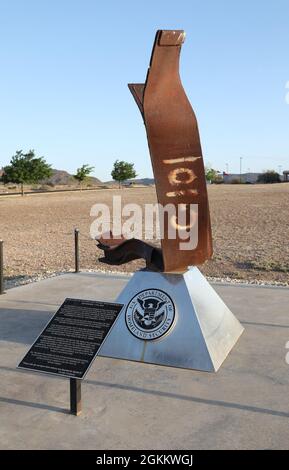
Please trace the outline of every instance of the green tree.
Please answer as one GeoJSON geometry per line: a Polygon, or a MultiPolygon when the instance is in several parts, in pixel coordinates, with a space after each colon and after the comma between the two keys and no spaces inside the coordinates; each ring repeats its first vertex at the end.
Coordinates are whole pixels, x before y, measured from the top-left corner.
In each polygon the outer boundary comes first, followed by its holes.
{"type": "Polygon", "coordinates": [[[43,179],[51,177],[52,171],[51,166],[47,163],[43,157],[36,157],[34,150],[30,150],[28,153],[24,153],[20,149],[12,158],[9,165],[8,165],[3,168],[4,174],[2,178],[4,183],[5,184],[10,182],[21,185],[21,191],[22,197],[24,194],[24,184],[33,184],[37,183],[43,179]]]}
{"type": "Polygon", "coordinates": [[[210,167],[206,167],[205,170],[205,174],[206,180],[212,183],[218,176],[218,172],[214,169],[210,167]]]}
{"type": "Polygon", "coordinates": [[[112,178],[119,183],[119,187],[121,187],[121,183],[129,179],[134,178],[137,176],[136,172],[134,168],[134,164],[123,161],[115,160],[113,169],[111,173],[112,178]]]}
{"type": "Polygon", "coordinates": [[[80,188],[81,190],[82,188],[82,184],[89,176],[94,169],[94,167],[87,165],[89,164],[84,164],[82,167],[78,168],[75,175],[72,176],[79,182],[80,188]]]}
{"type": "Polygon", "coordinates": [[[266,183],[264,184],[271,183],[280,183],[281,181],[280,176],[276,171],[272,170],[267,170],[258,176],[257,182],[260,183],[266,183]]]}

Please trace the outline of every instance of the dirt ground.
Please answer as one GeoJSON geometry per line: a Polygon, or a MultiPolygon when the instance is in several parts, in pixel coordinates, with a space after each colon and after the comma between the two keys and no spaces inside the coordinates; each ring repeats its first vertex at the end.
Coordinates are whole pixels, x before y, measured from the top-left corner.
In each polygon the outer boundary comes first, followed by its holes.
{"type": "MultiPolygon", "coordinates": [[[[90,216],[91,207],[96,203],[105,203],[111,205],[113,195],[121,195],[124,203],[132,202],[141,204],[156,202],[155,190],[151,187],[116,190],[99,190],[87,192],[44,194],[0,198],[0,237],[5,243],[5,278],[20,278],[25,275],[36,275],[51,272],[72,270],[74,266],[74,244],[73,231],[75,227],[80,228],[80,262],[83,269],[99,269],[130,272],[144,265],[142,261],[137,261],[118,267],[112,267],[98,262],[98,257],[102,254],[96,247],[95,241],[90,238],[90,227],[95,217],[90,216]]],[[[203,273],[213,277],[243,280],[271,281],[288,283],[289,267],[289,184],[278,184],[274,185],[216,185],[208,186],[214,244],[214,258],[199,268],[203,273]]]]}

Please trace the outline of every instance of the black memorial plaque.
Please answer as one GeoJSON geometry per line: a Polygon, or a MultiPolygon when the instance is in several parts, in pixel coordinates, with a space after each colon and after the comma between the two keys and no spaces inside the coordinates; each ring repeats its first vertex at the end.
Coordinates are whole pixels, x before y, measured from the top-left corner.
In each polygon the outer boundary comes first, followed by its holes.
{"type": "Polygon", "coordinates": [[[44,329],[20,363],[18,367],[26,369],[80,379],[84,378],[86,373],[122,308],[123,304],[73,299],[67,298],[44,329]]]}

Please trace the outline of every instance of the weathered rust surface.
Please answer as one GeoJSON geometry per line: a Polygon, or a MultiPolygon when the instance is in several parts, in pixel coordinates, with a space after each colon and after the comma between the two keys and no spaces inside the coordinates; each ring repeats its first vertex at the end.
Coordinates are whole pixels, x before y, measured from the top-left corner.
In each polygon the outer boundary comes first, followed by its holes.
{"type": "Polygon", "coordinates": [[[147,133],[148,142],[155,179],[158,201],[161,205],[172,204],[176,205],[183,204],[187,213],[187,220],[190,220],[190,204],[198,204],[198,243],[195,249],[189,250],[180,250],[180,243],[184,241],[177,237],[171,240],[167,236],[171,220],[165,218],[164,229],[164,235],[161,240],[164,263],[164,271],[168,272],[185,270],[189,265],[199,265],[212,256],[212,240],[207,191],[201,145],[196,117],[182,86],[179,74],[179,58],[182,44],[185,38],[185,31],[171,31],[159,30],[156,35],[149,68],[145,84],[128,84],[143,117],[147,133]]]}
{"type": "Polygon", "coordinates": [[[128,85],[144,119],[155,180],[158,201],[163,207],[169,204],[180,207],[186,215],[185,222],[181,221],[176,217],[165,217],[161,242],[162,250],[137,239],[127,240],[123,238],[112,239],[110,234],[103,235],[98,241],[98,245],[104,252],[105,257],[100,260],[110,264],[122,264],[137,258],[145,258],[148,269],[170,272],[181,272],[186,270],[188,266],[199,265],[212,256],[212,240],[207,191],[201,145],[196,117],[182,86],[179,74],[179,58],[182,44],[185,38],[185,33],[181,30],[173,31],[159,30],[156,34],[150,64],[145,83],[128,85]],[[180,233],[188,232],[191,213],[191,203],[198,206],[198,241],[195,247],[189,250],[180,249],[180,245],[186,241],[180,237],[180,233]],[[178,228],[175,239],[169,238],[168,234],[172,225],[178,228]]]}

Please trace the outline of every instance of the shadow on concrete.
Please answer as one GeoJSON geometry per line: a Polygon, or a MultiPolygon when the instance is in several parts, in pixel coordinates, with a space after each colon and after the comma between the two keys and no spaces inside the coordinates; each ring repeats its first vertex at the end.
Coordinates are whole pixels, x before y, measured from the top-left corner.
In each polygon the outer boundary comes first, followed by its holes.
{"type": "Polygon", "coordinates": [[[19,367],[15,366],[15,368],[6,366],[0,366],[0,370],[7,371],[5,372],[10,372],[33,375],[37,374],[41,374],[41,375],[46,377],[47,378],[57,380],[64,380],[69,381],[69,379],[67,377],[61,376],[45,373],[43,372],[42,374],[40,371],[36,371],[34,372],[28,369],[17,368],[19,367]]]}
{"type": "Polygon", "coordinates": [[[215,406],[221,406],[225,408],[233,409],[237,409],[243,411],[247,411],[251,412],[271,415],[280,417],[289,418],[289,412],[278,411],[249,405],[242,404],[202,398],[161,391],[147,389],[143,389],[138,387],[104,382],[87,380],[86,383],[97,386],[102,387],[114,388],[122,390],[130,391],[143,394],[154,395],[161,397],[169,398],[191,402],[210,405],[215,406]]]}
{"type": "Polygon", "coordinates": [[[51,318],[53,313],[51,311],[43,310],[30,310],[20,309],[0,308],[0,340],[4,341],[13,342],[30,345],[34,342],[37,337],[51,318]]]}
{"type": "MultiPolygon", "coordinates": [[[[38,306],[36,305],[41,305],[50,306],[54,309],[58,308],[60,305],[54,303],[44,302],[39,301],[35,300],[31,301],[32,300],[28,300],[16,299],[18,300],[12,299],[6,299],[5,297],[5,303],[7,304],[11,303],[15,305],[20,304],[20,305],[25,304],[32,304],[38,306]]],[[[0,311],[2,310],[3,311],[7,310],[7,308],[2,308],[0,311]]],[[[65,299],[66,298],[63,298],[63,303],[65,299]]]]}
{"type": "MultiPolygon", "coordinates": [[[[51,310],[38,310],[40,309],[30,310],[11,308],[0,308],[0,340],[30,345],[32,344],[57,310],[58,306],[51,304],[51,310]]],[[[261,326],[276,328],[289,328],[289,325],[275,324],[258,322],[242,321],[240,322],[244,325],[261,326]]],[[[17,304],[25,304],[31,302],[25,301],[16,301],[17,304]]],[[[37,302],[35,303],[40,305],[40,304],[48,306],[48,304],[37,302]]]]}
{"type": "MultiPolygon", "coordinates": [[[[126,385],[99,381],[85,380],[84,383],[91,385],[105,388],[109,388],[139,393],[146,395],[155,395],[161,397],[186,401],[189,402],[209,405],[214,406],[219,406],[230,409],[236,409],[242,411],[247,411],[255,413],[265,414],[278,417],[289,418],[289,411],[287,412],[275,410],[249,405],[223,401],[191,396],[168,392],[137,387],[130,385],[126,385]]],[[[29,406],[37,408],[49,409],[51,411],[56,411],[64,413],[68,413],[68,411],[63,409],[51,406],[5,398],[0,398],[0,402],[4,402],[18,405],[29,406]]],[[[18,372],[26,374],[35,374],[32,372],[5,366],[1,366],[0,369],[9,372],[18,372]]],[[[64,379],[62,376],[48,375],[46,376],[50,379],[64,379]]]]}
{"type": "Polygon", "coordinates": [[[48,410],[46,411],[60,412],[66,414],[70,414],[69,410],[60,408],[60,407],[51,406],[46,404],[37,403],[26,401],[11,398],[1,397],[0,398],[0,403],[7,403],[13,405],[17,405],[39,409],[48,410]]]}

